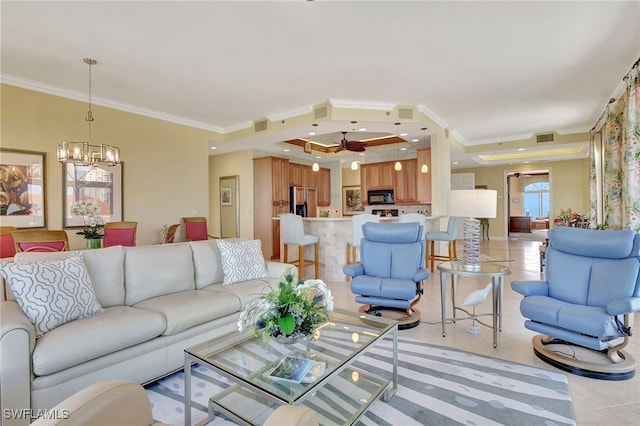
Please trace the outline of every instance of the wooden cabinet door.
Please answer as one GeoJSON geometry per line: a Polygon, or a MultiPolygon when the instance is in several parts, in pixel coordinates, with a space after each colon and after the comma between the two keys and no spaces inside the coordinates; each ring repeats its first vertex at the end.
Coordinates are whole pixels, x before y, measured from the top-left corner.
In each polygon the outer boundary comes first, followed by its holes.
{"type": "Polygon", "coordinates": [[[300,166],[302,170],[302,186],[305,187],[314,187],[316,186],[311,184],[311,174],[313,173],[310,166],[300,166]]]}
{"type": "Polygon", "coordinates": [[[387,162],[383,163],[380,163],[379,170],[379,189],[390,189],[394,188],[395,184],[395,178],[396,172],[394,169],[394,162],[387,162]]]}
{"type": "Polygon", "coordinates": [[[380,172],[381,166],[377,163],[373,163],[375,164],[361,165],[361,176],[365,178],[363,180],[368,189],[379,189],[381,186],[380,172]]]}
{"type": "Polygon", "coordinates": [[[402,169],[399,171],[395,171],[396,175],[396,184],[394,190],[395,199],[395,203],[402,203],[406,202],[407,198],[407,181],[408,179],[407,174],[407,170],[406,166],[402,160],[402,169]]]}
{"type": "Polygon", "coordinates": [[[417,169],[416,173],[417,177],[417,181],[416,200],[421,203],[431,203],[431,149],[419,149],[417,152],[417,169]],[[420,170],[424,163],[428,168],[427,173],[422,173],[420,170]]]}
{"type": "Polygon", "coordinates": [[[304,186],[303,166],[298,164],[289,164],[290,178],[290,186],[304,186]]]}
{"type": "Polygon", "coordinates": [[[307,216],[310,217],[317,217],[317,189],[313,188],[307,188],[307,216]]]}
{"type": "Polygon", "coordinates": [[[317,175],[317,182],[318,206],[329,206],[331,203],[331,182],[330,169],[321,168],[317,175]]]}
{"type": "Polygon", "coordinates": [[[286,159],[274,158],[272,164],[272,198],[274,205],[281,207],[284,205],[288,206],[289,192],[289,161],[286,159]]]}
{"type": "Polygon", "coordinates": [[[404,197],[402,201],[405,202],[412,203],[416,202],[417,196],[417,186],[416,188],[417,178],[416,174],[417,172],[417,161],[412,159],[410,160],[404,160],[402,163],[403,167],[402,172],[404,180],[403,185],[404,197]]]}

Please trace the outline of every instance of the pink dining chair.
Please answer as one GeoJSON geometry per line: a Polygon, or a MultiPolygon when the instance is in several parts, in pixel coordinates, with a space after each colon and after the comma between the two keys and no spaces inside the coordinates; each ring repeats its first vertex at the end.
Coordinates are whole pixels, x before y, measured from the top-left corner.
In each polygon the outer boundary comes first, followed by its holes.
{"type": "Polygon", "coordinates": [[[23,252],[48,252],[65,251],[69,250],[68,236],[64,230],[23,230],[11,232],[14,240],[16,253],[23,252]]]}
{"type": "Polygon", "coordinates": [[[184,224],[185,228],[185,241],[193,241],[206,240],[209,238],[216,238],[216,237],[209,235],[207,229],[207,223],[205,217],[183,217],[182,220],[184,224]]]}
{"type": "Polygon", "coordinates": [[[17,228],[13,226],[0,226],[0,258],[5,258],[12,257],[16,254],[15,243],[11,232],[17,231],[17,228]]]}
{"type": "Polygon", "coordinates": [[[119,245],[132,247],[136,245],[136,238],[137,222],[133,221],[122,221],[118,222],[107,222],[104,226],[104,234],[103,247],[107,247],[119,245]]]}

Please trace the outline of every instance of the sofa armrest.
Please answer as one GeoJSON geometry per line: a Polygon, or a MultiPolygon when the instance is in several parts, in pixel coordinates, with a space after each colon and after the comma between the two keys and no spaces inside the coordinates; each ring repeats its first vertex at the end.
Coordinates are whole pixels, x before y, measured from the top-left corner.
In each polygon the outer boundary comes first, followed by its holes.
{"type": "Polygon", "coordinates": [[[311,409],[307,407],[286,405],[282,405],[275,410],[267,419],[263,426],[280,426],[284,425],[299,426],[315,426],[319,425],[319,421],[315,412],[311,409]]]}
{"type": "MultiPolygon", "coordinates": [[[[31,392],[31,364],[32,354],[35,347],[35,330],[33,325],[15,301],[1,301],[0,306],[0,388],[2,392],[0,411],[4,417],[6,410],[27,410],[31,408],[30,396],[31,392]]],[[[29,424],[31,419],[27,415],[17,415],[10,418],[3,418],[2,425],[10,425],[29,424]]]]}
{"type": "Polygon", "coordinates": [[[526,281],[511,281],[511,288],[518,293],[524,296],[534,296],[532,295],[548,296],[548,284],[546,281],[538,280],[530,280],[526,281]]]}
{"type": "Polygon", "coordinates": [[[345,274],[351,277],[359,276],[364,274],[364,269],[362,264],[360,263],[352,263],[354,264],[349,264],[344,266],[343,269],[344,274],[345,274]]]}
{"type": "Polygon", "coordinates": [[[95,425],[151,425],[153,420],[150,402],[144,388],[139,384],[122,380],[99,382],[81,390],[56,405],[50,412],[55,419],[38,419],[31,426],[48,426],[95,425]]]}
{"type": "Polygon", "coordinates": [[[425,268],[420,268],[414,275],[414,279],[412,279],[416,282],[420,282],[426,280],[429,276],[430,275],[429,271],[425,268]]]}
{"type": "Polygon", "coordinates": [[[607,304],[606,307],[607,313],[611,315],[616,315],[627,314],[635,312],[640,312],[640,297],[631,297],[623,299],[614,301],[607,304]]]}
{"type": "Polygon", "coordinates": [[[291,264],[279,262],[271,261],[266,261],[267,273],[267,278],[280,278],[285,272],[287,268],[291,268],[291,271],[296,277],[298,273],[297,267],[291,264]]]}

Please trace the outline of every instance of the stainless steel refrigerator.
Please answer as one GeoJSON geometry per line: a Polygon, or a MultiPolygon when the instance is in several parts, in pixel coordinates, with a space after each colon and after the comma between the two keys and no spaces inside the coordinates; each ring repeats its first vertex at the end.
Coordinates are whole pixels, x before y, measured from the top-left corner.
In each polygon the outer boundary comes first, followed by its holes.
{"type": "Polygon", "coordinates": [[[312,188],[291,186],[289,195],[290,207],[290,212],[304,217],[317,217],[317,192],[316,188],[312,188]]]}

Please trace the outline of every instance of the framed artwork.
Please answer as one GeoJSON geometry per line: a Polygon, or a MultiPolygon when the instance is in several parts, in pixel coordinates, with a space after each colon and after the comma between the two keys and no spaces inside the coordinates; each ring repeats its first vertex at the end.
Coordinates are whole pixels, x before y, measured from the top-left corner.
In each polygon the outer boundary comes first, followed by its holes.
{"type": "Polygon", "coordinates": [[[231,206],[232,204],[232,189],[229,187],[221,187],[221,193],[220,197],[222,206],[231,206]]]}
{"type": "Polygon", "coordinates": [[[342,186],[342,207],[343,215],[352,215],[364,212],[364,207],[361,202],[361,190],[360,186],[342,186]]]}
{"type": "Polygon", "coordinates": [[[14,226],[18,228],[42,228],[46,226],[46,216],[45,165],[46,153],[9,149],[0,149],[0,217],[4,226],[14,226]]]}
{"type": "Polygon", "coordinates": [[[123,221],[122,194],[122,163],[116,166],[105,166],[101,165],[87,166],[76,165],[71,163],[66,163],[62,165],[64,169],[63,178],[63,185],[65,189],[63,195],[63,224],[64,228],[84,227],[82,216],[74,215],[72,211],[74,204],[82,200],[94,200],[100,207],[99,214],[105,222],[123,221]]]}
{"type": "Polygon", "coordinates": [[[311,143],[309,142],[305,142],[304,147],[304,152],[307,153],[311,153],[312,151],[311,143]]]}

